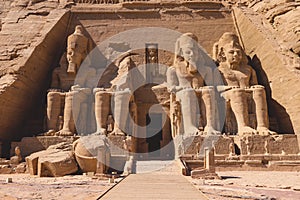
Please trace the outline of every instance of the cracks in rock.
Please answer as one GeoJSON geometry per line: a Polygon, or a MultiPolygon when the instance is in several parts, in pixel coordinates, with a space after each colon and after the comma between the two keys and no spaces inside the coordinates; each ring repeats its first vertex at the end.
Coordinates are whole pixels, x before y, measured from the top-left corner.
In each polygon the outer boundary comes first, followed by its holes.
{"type": "Polygon", "coordinates": [[[24,20],[25,19],[31,15],[42,16],[48,16],[50,12],[48,11],[44,11],[46,10],[43,11],[29,12],[25,15],[21,17],[19,17],[16,23],[19,23],[20,20],[24,20]]]}

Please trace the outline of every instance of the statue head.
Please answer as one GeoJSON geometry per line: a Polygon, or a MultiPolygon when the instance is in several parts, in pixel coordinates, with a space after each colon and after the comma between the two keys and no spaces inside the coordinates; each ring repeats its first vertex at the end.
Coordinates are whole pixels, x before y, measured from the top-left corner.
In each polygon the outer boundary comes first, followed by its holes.
{"type": "Polygon", "coordinates": [[[176,62],[185,61],[192,65],[190,70],[195,71],[197,70],[196,65],[196,64],[199,60],[201,55],[200,54],[198,43],[197,44],[198,40],[197,36],[191,33],[186,33],[182,35],[177,39],[175,47],[175,58],[174,65],[176,62]]]}
{"type": "Polygon", "coordinates": [[[122,72],[128,71],[135,67],[135,64],[131,57],[133,55],[137,55],[137,53],[133,53],[128,51],[128,52],[123,53],[115,62],[116,66],[118,66],[119,69],[118,70],[119,73],[122,72]]]}
{"type": "Polygon", "coordinates": [[[82,35],[83,33],[83,27],[81,25],[77,25],[75,28],[74,34],[78,34],[82,35]]]}
{"type": "Polygon", "coordinates": [[[21,151],[18,145],[17,147],[16,145],[15,150],[15,155],[17,156],[21,155],[21,151]]]}
{"type": "Polygon", "coordinates": [[[155,45],[150,45],[147,47],[149,54],[149,56],[154,57],[152,56],[156,56],[157,50],[157,46],[155,45]]]}
{"type": "Polygon", "coordinates": [[[239,43],[239,40],[236,34],[228,32],[227,32],[222,35],[217,44],[216,51],[215,59],[216,58],[218,62],[227,62],[230,66],[234,66],[241,65],[247,63],[247,58],[245,53],[243,49],[239,43]]]}
{"type": "Polygon", "coordinates": [[[119,67],[118,71],[119,75],[121,72],[127,72],[131,69],[132,63],[133,62],[130,56],[126,57],[119,63],[118,69],[119,67]]]}
{"type": "MultiPolygon", "coordinates": [[[[82,52],[82,45],[78,40],[78,38],[72,38],[70,41],[68,40],[67,54],[68,66],[67,71],[69,74],[73,74],[76,75],[80,66],[83,61],[83,55],[86,54],[82,52]]],[[[81,25],[77,25],[75,28],[75,30],[72,37],[75,35],[78,37],[78,35],[83,36],[83,28],[81,25]]]]}

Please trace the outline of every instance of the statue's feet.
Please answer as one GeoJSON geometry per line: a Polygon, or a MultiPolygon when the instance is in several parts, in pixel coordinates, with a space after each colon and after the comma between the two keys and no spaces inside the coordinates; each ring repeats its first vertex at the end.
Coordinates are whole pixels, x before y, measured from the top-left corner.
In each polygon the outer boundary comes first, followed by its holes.
{"type": "Polygon", "coordinates": [[[122,136],[126,136],[126,134],[119,129],[117,129],[113,131],[108,135],[115,135],[122,136]]]}
{"type": "Polygon", "coordinates": [[[239,136],[243,136],[256,135],[258,132],[254,129],[248,126],[245,126],[243,127],[238,130],[238,134],[239,136]]]}
{"type": "Polygon", "coordinates": [[[268,129],[269,128],[263,127],[257,127],[258,134],[261,135],[267,136],[270,135],[277,135],[277,133],[268,129]]]}
{"type": "Polygon", "coordinates": [[[106,129],[102,128],[98,129],[96,129],[98,130],[91,135],[106,135],[107,134],[106,129]]]}
{"type": "Polygon", "coordinates": [[[56,132],[56,131],[52,129],[50,130],[45,133],[44,132],[44,136],[54,136],[56,132]]]}
{"type": "Polygon", "coordinates": [[[191,127],[187,130],[185,130],[184,134],[185,136],[189,136],[202,135],[203,133],[203,131],[201,131],[197,128],[195,127],[191,127]]]}
{"type": "Polygon", "coordinates": [[[67,130],[68,131],[63,130],[59,130],[61,131],[57,132],[57,135],[60,136],[72,136],[75,134],[73,133],[72,132],[67,130]]]}
{"type": "Polygon", "coordinates": [[[204,134],[209,135],[221,135],[221,132],[216,130],[211,126],[206,126],[204,129],[204,134]]]}

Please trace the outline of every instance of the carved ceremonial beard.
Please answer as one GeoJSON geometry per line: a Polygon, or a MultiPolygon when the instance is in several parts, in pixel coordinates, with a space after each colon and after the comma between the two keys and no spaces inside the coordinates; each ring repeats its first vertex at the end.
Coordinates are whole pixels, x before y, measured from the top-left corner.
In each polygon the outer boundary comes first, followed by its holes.
{"type": "Polygon", "coordinates": [[[232,70],[238,70],[239,68],[240,62],[236,61],[231,61],[233,62],[228,63],[230,62],[226,63],[228,64],[228,68],[232,70]]]}
{"type": "Polygon", "coordinates": [[[193,75],[197,72],[197,68],[192,65],[189,62],[185,61],[181,61],[183,62],[179,62],[178,65],[179,70],[182,75],[193,75]]]}

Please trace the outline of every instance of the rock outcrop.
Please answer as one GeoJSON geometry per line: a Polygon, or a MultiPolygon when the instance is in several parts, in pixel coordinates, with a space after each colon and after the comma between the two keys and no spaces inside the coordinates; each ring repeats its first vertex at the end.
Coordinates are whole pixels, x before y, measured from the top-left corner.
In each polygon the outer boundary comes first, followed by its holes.
{"type": "MultiPolygon", "coordinates": [[[[58,49],[57,46],[64,46],[63,41],[67,34],[66,31],[68,20],[68,14],[66,9],[59,8],[59,3],[54,1],[48,1],[33,4],[22,7],[17,5],[12,5],[8,13],[4,13],[6,17],[2,21],[2,29],[0,32],[0,81],[0,110],[1,114],[0,119],[0,128],[1,132],[0,137],[3,140],[21,137],[20,132],[22,132],[25,121],[29,118],[33,118],[34,112],[30,112],[34,104],[38,104],[43,105],[40,101],[44,96],[45,91],[49,82],[49,74],[53,65],[58,61],[63,49],[58,49]]],[[[39,110],[36,106],[34,110],[39,110]]]]}
{"type": "Polygon", "coordinates": [[[72,145],[69,143],[58,143],[60,144],[50,146],[47,150],[42,151],[34,153],[27,157],[26,156],[26,161],[28,168],[29,173],[32,175],[37,175],[40,177],[54,176],[53,177],[68,175],[66,174],[72,174],[78,171],[78,169],[72,150],[72,145]]]}

